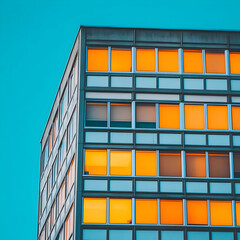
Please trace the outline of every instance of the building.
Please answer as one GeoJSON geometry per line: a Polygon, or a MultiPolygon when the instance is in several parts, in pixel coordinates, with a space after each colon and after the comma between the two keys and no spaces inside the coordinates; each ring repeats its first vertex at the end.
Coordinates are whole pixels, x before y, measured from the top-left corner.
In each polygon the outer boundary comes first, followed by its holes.
{"type": "Polygon", "coordinates": [[[173,240],[240,240],[240,32],[109,28],[81,27],[77,36],[58,90],[41,142],[41,159],[39,191],[38,240],[44,240],[173,240]]]}

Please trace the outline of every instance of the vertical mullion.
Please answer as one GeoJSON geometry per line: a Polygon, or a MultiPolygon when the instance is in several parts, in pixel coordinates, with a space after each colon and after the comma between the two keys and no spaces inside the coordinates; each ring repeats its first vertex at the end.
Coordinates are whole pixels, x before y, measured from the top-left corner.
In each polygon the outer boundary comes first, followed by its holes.
{"type": "Polygon", "coordinates": [[[159,150],[156,150],[156,155],[157,153],[156,157],[157,163],[157,176],[159,177],[160,172],[159,165],[160,167],[159,160],[159,150]]]}
{"type": "Polygon", "coordinates": [[[230,61],[229,50],[225,50],[224,54],[225,52],[225,71],[228,76],[230,73],[230,61]]]}
{"type": "Polygon", "coordinates": [[[179,68],[179,73],[182,74],[183,74],[184,70],[183,61],[184,61],[183,58],[183,49],[181,48],[179,49],[178,50],[178,54],[179,68]]]}
{"type": "Polygon", "coordinates": [[[160,128],[159,121],[159,104],[156,103],[155,105],[156,111],[156,129],[159,129],[160,128]]]}
{"type": "Polygon", "coordinates": [[[207,104],[204,104],[204,115],[205,127],[205,131],[207,131],[208,125],[208,115],[207,108],[207,104]]]}
{"type": "Polygon", "coordinates": [[[107,214],[106,217],[106,223],[109,224],[109,216],[110,210],[109,212],[110,206],[110,200],[108,196],[107,201],[106,211],[107,209],[106,214],[107,214]]]}
{"type": "Polygon", "coordinates": [[[111,70],[111,47],[108,47],[108,72],[112,71],[111,70]]]}
{"type": "Polygon", "coordinates": [[[181,153],[181,157],[182,171],[182,176],[183,178],[186,177],[186,162],[185,155],[185,151],[182,150],[181,153]]]}
{"type": "Polygon", "coordinates": [[[232,200],[232,215],[233,227],[236,227],[236,209],[235,200],[232,200]]]}
{"type": "Polygon", "coordinates": [[[110,174],[110,149],[107,149],[107,176],[111,175],[110,174]]]}
{"type": "Polygon", "coordinates": [[[232,130],[232,111],[231,104],[226,105],[228,106],[228,130],[232,130]]]}
{"type": "Polygon", "coordinates": [[[155,48],[155,72],[158,72],[158,48],[155,48]]]}
{"type": "Polygon", "coordinates": [[[110,102],[107,102],[107,127],[110,128],[111,114],[111,113],[110,110],[111,112],[110,106],[110,102]]]}
{"type": "Polygon", "coordinates": [[[186,199],[183,199],[183,225],[186,226],[187,224],[187,203],[186,199]]]}
{"type": "Polygon", "coordinates": [[[229,152],[229,158],[230,172],[230,178],[234,178],[234,163],[233,156],[233,152],[229,152]]]}
{"type": "Polygon", "coordinates": [[[206,74],[206,51],[204,50],[202,50],[202,54],[203,68],[203,74],[206,74]]]}
{"type": "Polygon", "coordinates": [[[136,156],[135,150],[132,150],[132,176],[135,176],[135,164],[136,160],[135,162],[136,156]]]}
{"type": "Polygon", "coordinates": [[[131,108],[132,112],[131,110],[132,118],[132,128],[134,129],[135,128],[136,118],[136,114],[135,113],[136,109],[136,105],[135,101],[132,101],[132,110],[131,108]]]}
{"type": "Polygon", "coordinates": [[[179,111],[180,125],[180,130],[183,130],[184,128],[185,123],[184,125],[185,122],[184,109],[184,103],[180,103],[179,106],[179,111]]]}
{"type": "Polygon", "coordinates": [[[136,199],[134,198],[132,198],[132,224],[135,224],[136,221],[135,220],[136,215],[135,210],[135,206],[136,204],[135,203],[136,199]]]}
{"type": "Polygon", "coordinates": [[[207,214],[208,218],[208,227],[210,227],[211,223],[210,209],[210,200],[207,200],[207,212],[208,216],[207,214]]]}
{"type": "Polygon", "coordinates": [[[157,199],[157,210],[158,224],[156,225],[160,225],[160,199],[157,199]]]}
{"type": "Polygon", "coordinates": [[[133,73],[136,72],[136,48],[134,47],[132,47],[132,71],[133,73]]]}
{"type": "Polygon", "coordinates": [[[209,178],[209,174],[210,176],[209,171],[209,163],[208,152],[205,152],[205,157],[206,155],[205,159],[206,157],[206,178],[209,178]]]}

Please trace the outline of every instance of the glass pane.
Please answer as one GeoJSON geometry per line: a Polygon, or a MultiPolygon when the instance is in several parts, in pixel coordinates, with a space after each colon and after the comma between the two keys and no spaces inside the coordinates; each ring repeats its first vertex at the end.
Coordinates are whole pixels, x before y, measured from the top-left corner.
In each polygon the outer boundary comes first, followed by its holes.
{"type": "Polygon", "coordinates": [[[209,240],[209,233],[207,232],[202,232],[190,231],[188,232],[187,233],[187,240],[209,240]]]}
{"type": "Polygon", "coordinates": [[[203,71],[202,55],[202,51],[200,50],[184,50],[183,54],[184,56],[184,72],[189,73],[202,73],[203,71]]]}
{"type": "Polygon", "coordinates": [[[179,153],[160,153],[160,176],[169,176],[180,177],[181,175],[181,154],[179,153]]]}
{"type": "Polygon", "coordinates": [[[111,151],[110,154],[110,175],[132,175],[132,170],[131,165],[132,161],[131,159],[132,155],[131,151],[111,151]]]}
{"type": "Polygon", "coordinates": [[[136,151],[136,176],[155,176],[157,175],[156,156],[156,151],[136,151]]]}
{"type": "Polygon", "coordinates": [[[111,103],[111,127],[131,127],[131,104],[125,104],[115,103],[111,103]]]}
{"type": "Polygon", "coordinates": [[[224,226],[232,226],[232,202],[230,201],[212,201],[211,199],[210,204],[210,211],[211,221],[211,225],[214,225],[219,226],[217,225],[224,226]]]}
{"type": "Polygon", "coordinates": [[[206,177],[206,167],[205,154],[197,153],[186,153],[186,173],[187,177],[206,177]]]}
{"type": "Polygon", "coordinates": [[[105,48],[99,49],[95,49],[92,48],[88,49],[87,64],[88,64],[87,69],[89,71],[108,71],[108,49],[103,49],[105,48]]]}
{"type": "Polygon", "coordinates": [[[223,79],[206,79],[206,89],[209,90],[227,90],[227,80],[223,79]]]}
{"type": "Polygon", "coordinates": [[[160,216],[161,222],[161,224],[165,224],[182,225],[183,223],[183,211],[182,200],[160,200],[160,210],[161,218],[160,216]]]}
{"type": "Polygon", "coordinates": [[[107,150],[98,150],[86,149],[85,152],[85,163],[84,174],[89,175],[106,175],[107,173],[107,150]]]}
{"type": "Polygon", "coordinates": [[[208,129],[223,129],[227,130],[228,128],[228,111],[227,106],[207,106],[208,116],[208,129]]]}
{"type": "Polygon", "coordinates": [[[137,230],[136,233],[136,240],[158,240],[158,231],[152,231],[146,230],[148,231],[144,230],[146,231],[137,230]]]}
{"type": "Polygon", "coordinates": [[[136,199],[136,224],[157,224],[158,220],[157,212],[157,199],[136,199]]]}
{"type": "Polygon", "coordinates": [[[240,130],[240,107],[238,106],[232,106],[232,126],[233,130],[240,130]]]}
{"type": "Polygon", "coordinates": [[[230,52],[230,70],[231,74],[240,74],[240,52],[230,52]]]}
{"type": "Polygon", "coordinates": [[[106,204],[107,202],[105,198],[84,198],[83,219],[83,223],[106,223],[106,204]]]}
{"type": "Polygon", "coordinates": [[[156,118],[155,105],[153,104],[136,104],[136,127],[141,128],[156,128],[156,118]]]}
{"type": "Polygon", "coordinates": [[[240,202],[238,201],[236,201],[236,225],[239,226],[240,226],[240,202]]]}
{"type": "Polygon", "coordinates": [[[182,240],[184,239],[183,232],[184,231],[161,231],[161,240],[182,240]]]}
{"type": "Polygon", "coordinates": [[[159,106],[159,127],[162,128],[166,128],[179,129],[180,125],[179,112],[179,105],[161,104],[159,106]]]}
{"type": "Polygon", "coordinates": [[[229,158],[228,154],[211,154],[211,152],[208,156],[209,160],[209,176],[212,177],[229,178],[230,176],[229,159],[229,158]]]}
{"type": "Polygon", "coordinates": [[[234,236],[233,232],[212,232],[212,238],[210,239],[215,240],[234,240],[234,236]]]}
{"type": "Polygon", "coordinates": [[[112,49],[111,52],[111,71],[120,72],[130,72],[131,70],[131,49],[112,49]]]}
{"type": "Polygon", "coordinates": [[[87,103],[86,116],[86,126],[93,126],[106,127],[107,125],[107,103],[87,103]]]}
{"type": "Polygon", "coordinates": [[[109,240],[132,240],[132,231],[130,230],[109,230],[109,240]]]}
{"type": "Polygon", "coordinates": [[[206,225],[208,224],[207,207],[207,201],[201,201],[191,200],[187,200],[187,222],[188,224],[197,225],[206,225]]]}
{"type": "Polygon", "coordinates": [[[185,114],[185,128],[188,129],[203,129],[205,128],[204,113],[204,105],[186,105],[184,106],[185,114]]]}
{"type": "Polygon", "coordinates": [[[155,49],[136,49],[136,62],[137,60],[136,66],[136,70],[139,71],[155,71],[155,49]]]}
{"type": "Polygon", "coordinates": [[[132,223],[132,200],[130,199],[110,199],[110,217],[109,222],[112,223],[123,223],[128,224],[132,223]]]}
{"type": "Polygon", "coordinates": [[[159,67],[158,71],[161,72],[177,72],[179,71],[178,66],[178,50],[176,49],[159,49],[158,54],[158,60],[159,62],[158,67],[159,67]]]}
{"type": "Polygon", "coordinates": [[[234,178],[240,178],[240,153],[233,153],[234,167],[234,178]]]}
{"type": "Polygon", "coordinates": [[[209,73],[225,73],[225,55],[223,51],[221,52],[222,51],[217,52],[213,51],[206,51],[206,72],[209,73]]]}
{"type": "Polygon", "coordinates": [[[195,79],[185,78],[184,81],[184,87],[185,89],[196,90],[203,90],[204,88],[203,79],[195,79]]]}
{"type": "Polygon", "coordinates": [[[83,232],[83,240],[106,240],[106,230],[102,230],[88,229],[84,229],[83,232]]]}

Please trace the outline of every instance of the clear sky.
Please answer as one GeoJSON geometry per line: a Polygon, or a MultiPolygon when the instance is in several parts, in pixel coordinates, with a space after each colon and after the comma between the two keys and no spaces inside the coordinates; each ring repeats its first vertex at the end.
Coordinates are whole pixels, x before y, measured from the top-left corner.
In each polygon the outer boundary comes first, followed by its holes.
{"type": "Polygon", "coordinates": [[[240,30],[239,18],[240,0],[150,0],[146,1],[136,0],[84,0],[0,0],[0,137],[0,240],[36,240],[37,222],[38,192],[40,148],[40,140],[46,123],[70,52],[80,25],[91,26],[107,26],[130,27],[188,29],[227,30],[240,30]]]}

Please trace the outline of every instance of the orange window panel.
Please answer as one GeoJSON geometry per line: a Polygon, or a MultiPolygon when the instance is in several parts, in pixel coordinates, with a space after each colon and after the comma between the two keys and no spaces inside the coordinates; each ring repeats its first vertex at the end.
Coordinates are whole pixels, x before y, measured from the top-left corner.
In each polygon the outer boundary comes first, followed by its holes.
{"type": "Polygon", "coordinates": [[[160,104],[159,107],[159,127],[162,128],[166,128],[179,129],[180,127],[179,110],[179,105],[164,104],[160,104]]]}
{"type": "Polygon", "coordinates": [[[106,223],[106,202],[107,204],[106,198],[84,198],[84,202],[83,217],[83,223],[106,223]]]}
{"type": "Polygon", "coordinates": [[[195,153],[186,153],[186,173],[187,177],[206,177],[206,167],[205,154],[195,153]]]}
{"type": "Polygon", "coordinates": [[[185,128],[188,129],[203,129],[205,128],[204,113],[204,105],[186,105],[184,106],[185,120],[185,128]]]}
{"type": "Polygon", "coordinates": [[[90,48],[88,49],[87,64],[87,70],[90,71],[108,71],[108,49],[100,48],[99,49],[95,48],[90,48]]]}
{"type": "Polygon", "coordinates": [[[107,150],[100,150],[86,149],[85,152],[85,174],[94,175],[106,175],[107,173],[107,150]]]}
{"type": "Polygon", "coordinates": [[[156,155],[156,151],[136,151],[136,176],[156,176],[157,174],[157,168],[156,155]]]}
{"type": "Polygon", "coordinates": [[[240,202],[238,201],[236,201],[236,222],[237,226],[240,226],[240,202]]]}
{"type": "Polygon", "coordinates": [[[111,71],[118,72],[130,72],[131,70],[131,49],[112,49],[111,52],[111,71]]]}
{"type": "Polygon", "coordinates": [[[224,52],[219,51],[219,52],[210,51],[206,51],[206,72],[209,73],[225,73],[225,56],[224,52]]]}
{"type": "Polygon", "coordinates": [[[110,154],[110,175],[131,175],[132,173],[132,166],[131,168],[132,163],[131,156],[132,156],[131,151],[111,151],[110,154]]]}
{"type": "Polygon", "coordinates": [[[161,217],[160,215],[161,223],[162,224],[167,224],[178,225],[182,225],[183,223],[183,209],[182,200],[160,200],[160,211],[161,217]]]}
{"type": "Polygon", "coordinates": [[[207,225],[208,223],[207,206],[207,201],[202,201],[188,200],[187,203],[187,223],[195,225],[195,224],[200,225],[207,225]]]}
{"type": "Polygon", "coordinates": [[[174,176],[179,177],[182,175],[181,172],[181,154],[179,153],[160,153],[160,172],[160,176],[174,176]]]}
{"type": "Polygon", "coordinates": [[[200,50],[184,50],[183,54],[184,56],[184,72],[189,73],[203,73],[203,66],[202,55],[202,51],[200,50]]]}
{"type": "Polygon", "coordinates": [[[136,52],[136,70],[139,71],[155,71],[155,49],[137,49],[136,52]]]}
{"type": "Polygon", "coordinates": [[[232,106],[232,126],[233,130],[240,130],[240,107],[236,106],[232,106]]]}
{"type": "Polygon", "coordinates": [[[220,226],[232,226],[233,222],[232,221],[232,202],[230,201],[210,201],[210,211],[211,221],[211,225],[220,226]]]}
{"type": "Polygon", "coordinates": [[[136,224],[157,224],[158,219],[157,212],[157,199],[136,199],[136,224]]]}
{"type": "Polygon", "coordinates": [[[130,199],[110,199],[110,215],[109,222],[112,223],[124,224],[128,224],[132,223],[132,200],[130,199]]]}
{"type": "Polygon", "coordinates": [[[178,50],[176,49],[159,49],[158,54],[158,71],[161,72],[179,72],[178,61],[178,50]]]}
{"type": "Polygon", "coordinates": [[[228,129],[228,110],[227,106],[207,106],[208,116],[208,129],[228,129]]]}
{"type": "Polygon", "coordinates": [[[240,52],[230,52],[230,70],[231,74],[240,74],[240,52]]]}

